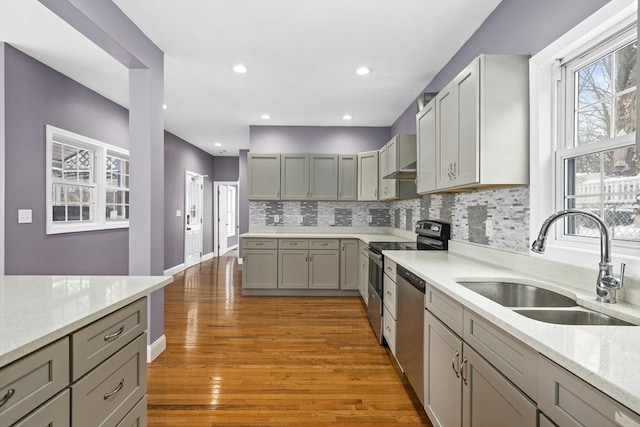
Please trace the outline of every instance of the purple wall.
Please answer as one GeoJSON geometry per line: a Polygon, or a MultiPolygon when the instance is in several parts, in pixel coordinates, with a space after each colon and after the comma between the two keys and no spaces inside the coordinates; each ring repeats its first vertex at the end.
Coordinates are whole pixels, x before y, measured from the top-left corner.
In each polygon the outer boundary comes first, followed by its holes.
{"type": "MultiPolygon", "coordinates": [[[[425,88],[424,92],[438,92],[479,54],[535,54],[606,4],[610,0],[503,0],[473,35],[425,88]]],[[[415,117],[416,104],[414,99],[392,126],[392,133],[416,133],[415,117]],[[407,118],[412,115],[413,121],[407,118]],[[401,128],[401,132],[395,130],[401,128]]]]}
{"type": "Polygon", "coordinates": [[[203,231],[204,240],[203,253],[207,254],[213,251],[213,189],[212,178],[214,174],[214,157],[170,133],[165,131],[164,151],[165,169],[164,185],[165,191],[165,229],[164,268],[168,269],[184,263],[185,175],[187,171],[209,176],[204,178],[204,188],[203,231]],[[176,210],[182,211],[181,217],[176,217],[176,210]]]}
{"type": "Polygon", "coordinates": [[[239,157],[230,157],[215,156],[213,159],[213,181],[238,181],[239,177],[239,157]]]}
{"type": "Polygon", "coordinates": [[[6,220],[5,251],[5,274],[128,274],[128,229],[51,235],[46,236],[45,187],[45,125],[49,124],[120,147],[129,148],[128,111],[103,97],[8,45],[5,52],[6,98],[6,186],[5,209],[6,220]],[[17,210],[22,208],[33,210],[33,224],[17,224],[17,210]]]}
{"type": "Polygon", "coordinates": [[[326,153],[349,154],[379,149],[390,140],[389,127],[338,127],[286,126],[250,126],[250,139],[249,148],[252,153],[315,153],[319,154],[326,153]]]}

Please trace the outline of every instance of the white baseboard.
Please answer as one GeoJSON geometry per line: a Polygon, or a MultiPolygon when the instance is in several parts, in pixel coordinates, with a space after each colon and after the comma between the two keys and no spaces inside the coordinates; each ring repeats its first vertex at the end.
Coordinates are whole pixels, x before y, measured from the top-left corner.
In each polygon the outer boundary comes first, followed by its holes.
{"type": "Polygon", "coordinates": [[[214,252],[210,252],[202,256],[202,261],[205,261],[214,258],[214,252]]]}
{"type": "Polygon", "coordinates": [[[163,333],[163,335],[150,345],[147,346],[147,363],[150,363],[162,353],[166,348],[166,337],[163,333]]]}
{"type": "Polygon", "coordinates": [[[186,267],[184,263],[175,266],[168,269],[164,271],[164,276],[171,276],[181,272],[182,271],[186,269],[186,267]]]}

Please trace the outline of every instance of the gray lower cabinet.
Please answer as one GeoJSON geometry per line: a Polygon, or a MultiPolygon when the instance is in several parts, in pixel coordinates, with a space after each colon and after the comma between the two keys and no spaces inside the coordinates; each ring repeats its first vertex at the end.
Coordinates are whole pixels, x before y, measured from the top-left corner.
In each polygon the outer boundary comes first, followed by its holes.
{"type": "Polygon", "coordinates": [[[248,195],[248,200],[280,200],[280,154],[253,154],[249,153],[247,161],[248,161],[247,173],[248,195]]]}
{"type": "Polygon", "coordinates": [[[309,289],[339,289],[339,266],[340,261],[339,250],[310,249],[309,252],[309,289]]]}
{"type": "Polygon", "coordinates": [[[115,426],[117,427],[147,427],[147,400],[146,396],[140,400],[136,406],[115,426]]]}
{"type": "Polygon", "coordinates": [[[280,249],[278,252],[278,288],[283,289],[309,289],[309,255],[308,250],[294,250],[280,249]]]}
{"type": "Polygon", "coordinates": [[[441,427],[461,426],[468,427],[480,426],[505,427],[519,426],[526,427],[537,427],[537,412],[535,404],[522,392],[429,312],[427,310],[425,320],[425,409],[434,426],[441,427]]]}
{"type": "Polygon", "coordinates": [[[13,427],[31,427],[36,426],[41,427],[66,427],[71,425],[70,414],[69,410],[70,406],[71,393],[67,388],[65,390],[49,401],[12,426],[13,427]]]}
{"type": "Polygon", "coordinates": [[[348,239],[340,240],[340,289],[351,290],[358,290],[360,286],[359,281],[359,270],[358,266],[359,254],[359,241],[355,239],[348,239]]]}
{"type": "Polygon", "coordinates": [[[538,425],[538,427],[556,427],[558,426],[554,423],[547,417],[541,412],[539,412],[538,425]]]}
{"type": "Polygon", "coordinates": [[[243,249],[243,274],[242,278],[243,284],[243,288],[252,289],[273,289],[277,288],[278,282],[278,249],[243,249]]]}
{"type": "Polygon", "coordinates": [[[360,251],[359,260],[359,267],[360,271],[359,276],[359,291],[363,301],[366,304],[368,304],[368,281],[369,271],[368,266],[369,262],[368,253],[360,251]]]}
{"type": "Polygon", "coordinates": [[[539,375],[538,408],[558,426],[583,426],[606,427],[635,426],[640,425],[640,416],[556,364],[540,354],[538,361],[539,375]]]}

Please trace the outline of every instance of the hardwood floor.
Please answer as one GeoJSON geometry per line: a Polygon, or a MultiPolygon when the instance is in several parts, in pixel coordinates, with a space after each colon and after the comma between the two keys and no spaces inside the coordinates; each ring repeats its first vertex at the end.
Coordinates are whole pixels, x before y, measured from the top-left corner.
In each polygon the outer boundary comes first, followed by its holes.
{"type": "Polygon", "coordinates": [[[212,259],[175,276],[175,282],[165,288],[165,332],[168,348],[148,368],[148,426],[207,426],[348,425],[431,425],[419,402],[391,361],[387,348],[379,346],[368,323],[364,308],[358,297],[243,297],[241,293],[241,269],[233,256],[212,259]]]}

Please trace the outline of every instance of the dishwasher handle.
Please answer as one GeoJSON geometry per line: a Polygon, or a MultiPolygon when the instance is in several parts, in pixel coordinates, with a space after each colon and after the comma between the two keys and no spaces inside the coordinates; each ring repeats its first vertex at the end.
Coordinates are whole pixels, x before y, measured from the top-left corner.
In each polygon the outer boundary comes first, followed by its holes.
{"type": "Polygon", "coordinates": [[[422,293],[425,293],[426,285],[426,281],[420,277],[398,264],[396,272],[396,276],[397,281],[402,280],[406,282],[422,293]]]}

